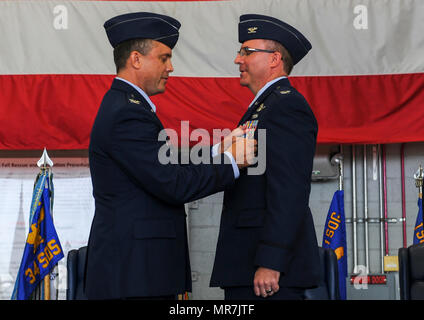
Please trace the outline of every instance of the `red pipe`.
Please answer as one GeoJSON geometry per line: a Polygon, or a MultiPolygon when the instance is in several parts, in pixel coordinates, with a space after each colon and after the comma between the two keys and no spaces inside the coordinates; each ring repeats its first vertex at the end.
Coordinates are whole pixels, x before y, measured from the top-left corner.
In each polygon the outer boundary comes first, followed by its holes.
{"type": "Polygon", "coordinates": [[[382,145],[383,159],[383,175],[384,195],[384,223],[385,243],[385,256],[389,255],[389,250],[388,231],[388,225],[387,204],[387,189],[386,168],[386,149],[385,145],[382,145]]]}
{"type": "Polygon", "coordinates": [[[404,149],[405,145],[403,142],[401,145],[401,172],[402,192],[402,216],[403,232],[402,230],[403,236],[403,247],[405,248],[407,247],[406,230],[406,218],[405,197],[405,174],[404,153],[404,149]]]}

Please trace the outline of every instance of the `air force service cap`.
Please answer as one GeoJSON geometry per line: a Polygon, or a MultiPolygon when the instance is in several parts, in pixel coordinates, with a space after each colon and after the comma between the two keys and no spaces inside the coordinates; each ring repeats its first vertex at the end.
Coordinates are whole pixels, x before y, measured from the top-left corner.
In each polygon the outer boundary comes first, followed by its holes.
{"type": "Polygon", "coordinates": [[[277,41],[285,47],[292,57],[294,65],[304,57],[312,47],[311,43],[296,29],[285,22],[269,16],[254,14],[246,14],[240,16],[239,29],[239,42],[242,43],[248,40],[255,39],[264,39],[277,41]]]}
{"type": "Polygon", "coordinates": [[[166,45],[172,49],[177,42],[179,35],[180,22],[173,18],[165,15],[147,12],[136,12],[134,13],[128,13],[111,18],[104,23],[104,27],[108,38],[113,48],[123,41],[134,39],[150,39],[158,41],[166,45]]]}

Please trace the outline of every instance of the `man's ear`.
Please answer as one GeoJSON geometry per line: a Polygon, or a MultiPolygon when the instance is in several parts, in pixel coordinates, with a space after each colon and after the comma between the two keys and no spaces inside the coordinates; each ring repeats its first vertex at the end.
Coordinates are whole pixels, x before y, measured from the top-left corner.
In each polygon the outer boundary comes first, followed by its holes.
{"type": "Polygon", "coordinates": [[[140,69],[143,63],[143,56],[137,51],[132,51],[128,59],[127,64],[129,64],[132,68],[139,69],[140,69]]]}
{"type": "Polygon", "coordinates": [[[275,51],[271,56],[271,65],[272,67],[276,67],[283,63],[281,53],[280,53],[277,51],[275,51]]]}

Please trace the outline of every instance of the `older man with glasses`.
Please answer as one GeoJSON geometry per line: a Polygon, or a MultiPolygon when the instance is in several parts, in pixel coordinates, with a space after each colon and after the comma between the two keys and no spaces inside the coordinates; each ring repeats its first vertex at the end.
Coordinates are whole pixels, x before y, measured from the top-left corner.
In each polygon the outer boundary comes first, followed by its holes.
{"type": "Polygon", "coordinates": [[[248,14],[240,16],[239,29],[239,40],[241,47],[234,61],[239,67],[241,85],[248,87],[255,97],[238,125],[255,129],[253,136],[258,142],[258,150],[261,150],[262,139],[258,139],[258,130],[264,129],[266,133],[266,171],[259,175],[249,175],[247,170],[241,170],[239,179],[225,191],[222,215],[214,266],[211,278],[210,285],[224,288],[226,300],[269,299],[303,299],[304,289],[317,286],[320,272],[318,247],[314,225],[309,205],[312,167],[318,127],[313,113],[307,101],[290,83],[287,77],[293,68],[311,49],[311,44],[298,30],[284,22],[272,17],[253,14],[248,14]]]}

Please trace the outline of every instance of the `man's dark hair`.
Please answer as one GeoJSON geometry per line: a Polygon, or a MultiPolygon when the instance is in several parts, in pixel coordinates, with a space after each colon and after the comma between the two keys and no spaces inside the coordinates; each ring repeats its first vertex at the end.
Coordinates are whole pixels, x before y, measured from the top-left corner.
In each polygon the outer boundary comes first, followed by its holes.
{"type": "Polygon", "coordinates": [[[293,68],[293,60],[290,54],[287,50],[282,44],[278,42],[273,40],[266,41],[268,42],[267,49],[270,50],[279,52],[282,56],[282,59],[284,63],[284,70],[287,74],[288,75],[290,74],[293,68]]]}
{"type": "Polygon", "coordinates": [[[133,39],[122,42],[115,47],[113,52],[115,65],[116,67],[116,72],[118,72],[126,66],[126,62],[128,59],[132,51],[136,51],[143,55],[147,55],[153,47],[153,43],[151,39],[133,39]]]}

